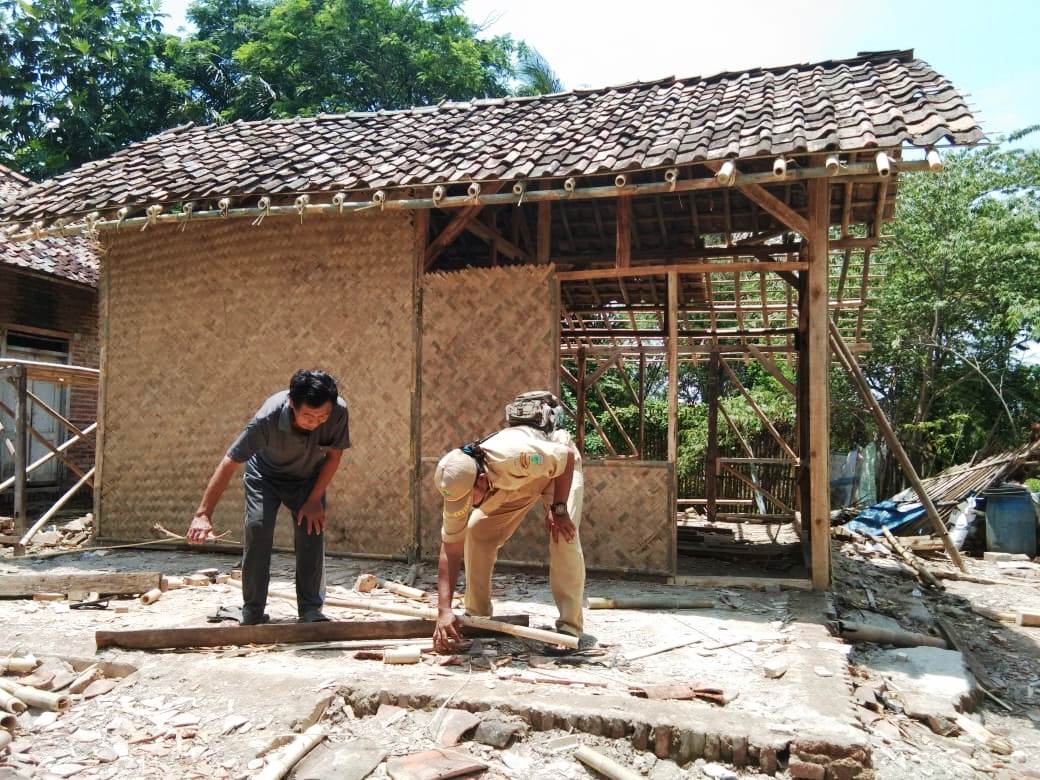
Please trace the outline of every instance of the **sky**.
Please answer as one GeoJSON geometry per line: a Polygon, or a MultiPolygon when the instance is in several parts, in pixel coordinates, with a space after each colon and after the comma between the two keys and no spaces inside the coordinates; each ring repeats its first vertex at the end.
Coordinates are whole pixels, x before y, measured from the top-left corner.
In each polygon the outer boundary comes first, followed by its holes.
{"type": "MultiPolygon", "coordinates": [[[[604,86],[665,77],[709,75],[720,71],[852,57],[860,51],[914,48],[915,52],[964,92],[987,133],[994,135],[1040,123],[1040,4],[1031,0],[993,0],[983,3],[954,0],[941,4],[887,0],[858,5],[844,0],[729,0],[725,3],[689,0],[465,0],[464,9],[472,20],[485,26],[485,35],[510,35],[533,46],[547,59],[567,88],[604,86]]],[[[185,10],[191,0],[161,0],[169,32],[185,26],[185,10]]]]}

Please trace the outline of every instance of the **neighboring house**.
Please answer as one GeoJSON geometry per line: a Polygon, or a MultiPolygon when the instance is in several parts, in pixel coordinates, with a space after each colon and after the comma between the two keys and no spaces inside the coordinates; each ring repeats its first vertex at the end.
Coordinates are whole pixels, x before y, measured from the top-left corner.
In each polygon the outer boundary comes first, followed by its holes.
{"type": "MultiPolygon", "coordinates": [[[[88,239],[69,237],[19,243],[0,238],[0,363],[6,358],[75,365],[94,368],[98,367],[98,299],[97,292],[98,258],[88,239]]],[[[64,387],[58,382],[30,380],[30,390],[81,429],[97,419],[97,392],[93,389],[64,387]]],[[[29,485],[36,489],[55,489],[68,481],[69,469],[56,458],[29,475],[29,485]]],[[[0,202],[15,201],[31,184],[27,178],[0,165],[0,202]]],[[[34,408],[32,415],[32,426],[54,444],[59,444],[69,437],[65,428],[49,414],[34,408]]],[[[69,453],[73,462],[85,469],[93,462],[93,443],[74,445],[69,453]]],[[[0,479],[10,476],[13,470],[13,460],[9,447],[0,440],[0,479]]],[[[44,444],[32,437],[30,443],[30,462],[47,452],[44,444]]],[[[9,415],[0,407],[0,423],[4,428],[4,438],[14,427],[9,415]]],[[[12,390],[4,384],[0,391],[3,403],[12,408],[12,390]]]]}

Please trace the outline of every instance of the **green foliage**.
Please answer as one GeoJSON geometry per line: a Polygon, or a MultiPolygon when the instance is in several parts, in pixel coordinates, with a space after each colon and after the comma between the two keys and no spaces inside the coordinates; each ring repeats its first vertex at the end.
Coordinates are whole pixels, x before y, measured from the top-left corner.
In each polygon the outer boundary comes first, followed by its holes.
{"type": "Polygon", "coordinates": [[[531,66],[532,50],[506,36],[487,37],[464,15],[461,0],[196,0],[187,13],[196,31],[185,37],[164,34],[155,0],[0,0],[0,161],[35,178],[59,173],[185,121],[207,122],[402,108],[451,100],[501,96],[531,81],[516,82],[518,59],[522,52],[531,66]]]}
{"type": "MultiPolygon", "coordinates": [[[[876,256],[884,265],[886,275],[876,289],[878,316],[869,338],[874,348],[862,358],[863,367],[911,455],[929,473],[970,458],[976,450],[1011,445],[1020,439],[1029,423],[1040,418],[1040,367],[1023,362],[1024,351],[1040,334],[1040,152],[1017,149],[1008,143],[946,154],[944,173],[902,176],[896,218],[890,229],[894,239],[882,245],[876,256]]],[[[841,419],[841,413],[855,403],[844,381],[833,382],[837,440],[844,447],[867,429],[861,418],[841,419]]]]}
{"type": "Polygon", "coordinates": [[[112,153],[129,143],[199,115],[188,95],[189,86],[172,71],[156,3],[147,0],[0,0],[0,161],[33,177],[54,173],[112,153]]]}

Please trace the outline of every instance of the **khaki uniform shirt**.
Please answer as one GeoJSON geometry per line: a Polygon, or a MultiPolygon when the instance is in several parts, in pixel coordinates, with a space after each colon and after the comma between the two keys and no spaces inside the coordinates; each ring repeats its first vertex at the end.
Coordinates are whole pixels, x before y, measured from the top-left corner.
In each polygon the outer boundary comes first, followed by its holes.
{"type": "MultiPolygon", "coordinates": [[[[474,511],[490,517],[499,506],[515,503],[523,494],[534,497],[542,494],[552,480],[566,470],[570,447],[550,440],[547,435],[537,429],[525,426],[505,428],[480,444],[486,456],[485,466],[490,488],[482,503],[474,511]]],[[[449,525],[446,521],[442,528],[442,541],[450,543],[464,540],[470,517],[462,516],[449,525]]]]}

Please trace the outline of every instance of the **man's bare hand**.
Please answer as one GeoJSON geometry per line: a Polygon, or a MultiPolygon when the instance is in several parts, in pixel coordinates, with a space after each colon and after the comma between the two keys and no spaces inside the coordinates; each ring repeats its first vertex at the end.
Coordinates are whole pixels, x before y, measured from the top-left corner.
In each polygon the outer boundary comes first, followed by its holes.
{"type": "Polygon", "coordinates": [[[571,542],[576,538],[577,530],[568,514],[556,515],[550,510],[546,513],[545,522],[547,531],[550,535],[553,543],[558,543],[561,537],[567,542],[571,542]]]}
{"type": "Polygon", "coordinates": [[[439,653],[449,653],[459,644],[463,641],[460,632],[461,625],[457,616],[450,609],[439,611],[433,638],[434,650],[439,653]]]}
{"type": "Polygon", "coordinates": [[[213,526],[209,516],[203,513],[199,513],[194,516],[190,524],[186,534],[186,541],[190,544],[202,544],[212,536],[213,526]]]}
{"type": "Polygon", "coordinates": [[[307,535],[315,534],[315,535],[323,533],[326,522],[325,510],[321,503],[320,499],[316,500],[309,500],[301,507],[297,515],[297,524],[301,525],[306,522],[307,535]]]}

